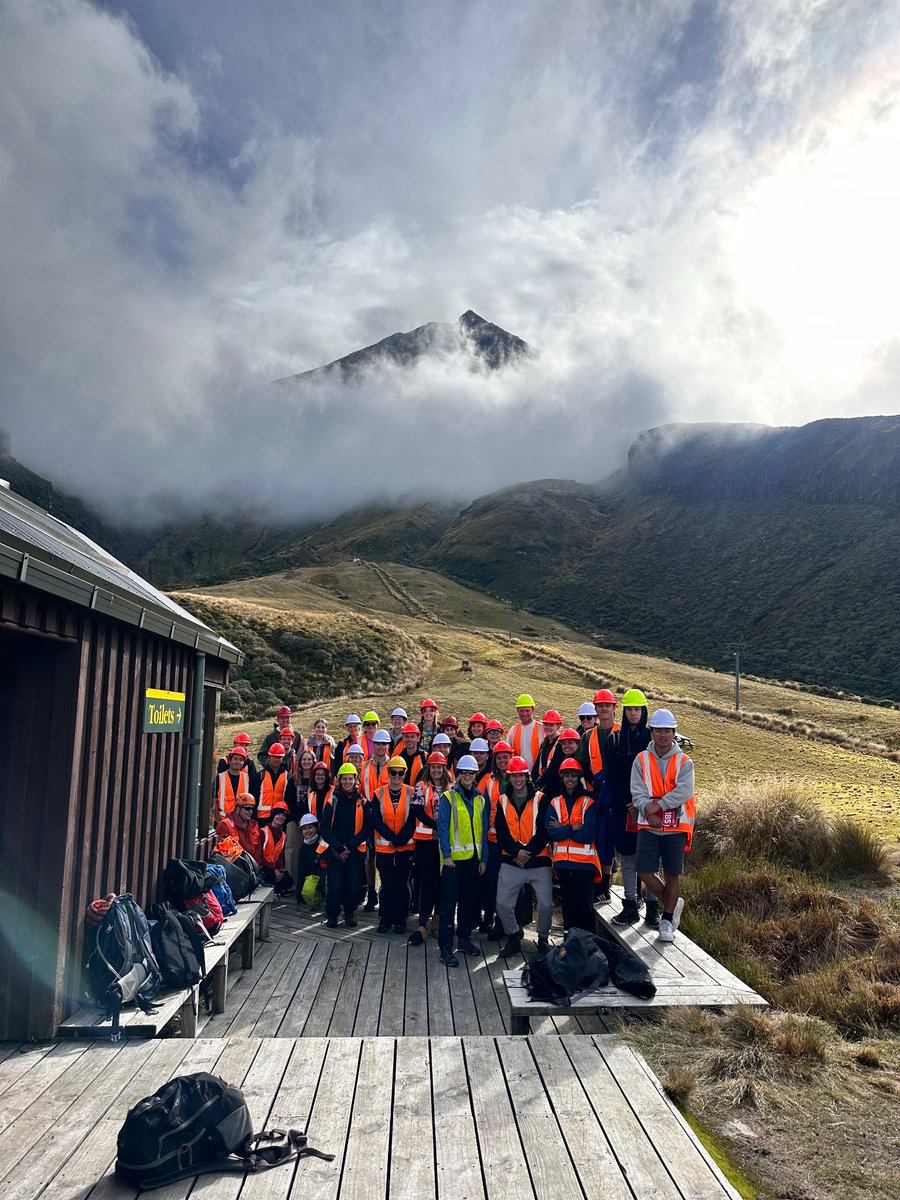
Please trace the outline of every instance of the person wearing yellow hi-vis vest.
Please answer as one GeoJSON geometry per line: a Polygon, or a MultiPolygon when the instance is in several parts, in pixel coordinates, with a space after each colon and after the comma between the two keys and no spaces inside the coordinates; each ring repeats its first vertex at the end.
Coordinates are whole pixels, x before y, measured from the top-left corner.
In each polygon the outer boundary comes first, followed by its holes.
{"type": "Polygon", "coordinates": [[[662,909],[659,925],[658,941],[672,942],[679,925],[684,905],[680,892],[680,880],[683,873],[685,852],[690,850],[695,818],[694,767],[692,761],[675,742],[677,721],[669,709],[659,709],[653,713],[648,722],[651,738],[650,745],[635,758],[631,774],[631,798],[637,817],[636,870],[645,887],[657,898],[662,909]],[[656,874],[661,861],[666,882],[656,874]]]}
{"type": "Polygon", "coordinates": [[[470,940],[476,914],[478,879],[485,872],[488,853],[488,822],[485,816],[485,799],[474,787],[479,763],[468,753],[459,759],[456,768],[455,783],[441,795],[438,807],[437,826],[442,861],[439,940],[441,959],[448,967],[458,967],[459,961],[453,950],[454,921],[457,921],[457,946],[462,953],[477,955],[481,952],[470,940]]]}

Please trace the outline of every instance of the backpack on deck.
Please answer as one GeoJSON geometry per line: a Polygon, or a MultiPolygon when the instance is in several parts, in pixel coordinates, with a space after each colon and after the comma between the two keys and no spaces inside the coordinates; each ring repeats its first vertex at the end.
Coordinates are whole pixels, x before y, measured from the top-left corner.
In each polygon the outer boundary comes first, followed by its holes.
{"type": "Polygon", "coordinates": [[[241,1091],[218,1077],[202,1072],[174,1078],[130,1110],[118,1135],[115,1174],[138,1189],[154,1188],[202,1174],[226,1171],[256,1171],[311,1155],[331,1161],[335,1157],[310,1147],[302,1131],[275,1129],[254,1135],[250,1115],[241,1091]]]}
{"type": "Polygon", "coordinates": [[[218,863],[210,863],[206,865],[208,871],[216,880],[211,889],[218,901],[224,918],[237,912],[237,907],[229,885],[224,867],[218,863]]]}
{"type": "Polygon", "coordinates": [[[152,947],[148,923],[143,912],[129,893],[112,900],[99,925],[89,931],[86,947],[87,955],[85,966],[93,998],[112,1018],[111,1041],[120,1041],[120,1010],[123,1005],[132,1002],[148,1013],[155,1011],[152,1002],[161,989],[162,977],[152,947]]]}
{"type": "Polygon", "coordinates": [[[204,893],[199,897],[186,900],[184,906],[189,916],[200,921],[211,936],[215,936],[220,930],[224,920],[222,910],[213,890],[204,893]]]}
{"type": "Polygon", "coordinates": [[[151,928],[151,941],[165,987],[178,989],[193,986],[202,980],[205,974],[204,940],[196,928],[192,918],[165,902],[155,906],[153,913],[156,922],[151,928]]]}
{"type": "Polygon", "coordinates": [[[182,908],[185,901],[199,897],[213,886],[214,880],[208,873],[208,864],[202,861],[171,859],[165,871],[163,883],[164,898],[178,908],[182,908]]]}
{"type": "Polygon", "coordinates": [[[227,882],[235,902],[245,899],[261,884],[261,878],[257,865],[251,856],[243,850],[233,858],[228,857],[217,850],[212,856],[211,863],[221,865],[225,871],[227,882]]]}
{"type": "Polygon", "coordinates": [[[574,997],[608,985],[610,977],[609,964],[598,946],[599,938],[580,929],[572,929],[561,946],[552,946],[546,954],[534,956],[522,970],[522,983],[527,989],[531,1000],[569,1006],[574,997]]]}

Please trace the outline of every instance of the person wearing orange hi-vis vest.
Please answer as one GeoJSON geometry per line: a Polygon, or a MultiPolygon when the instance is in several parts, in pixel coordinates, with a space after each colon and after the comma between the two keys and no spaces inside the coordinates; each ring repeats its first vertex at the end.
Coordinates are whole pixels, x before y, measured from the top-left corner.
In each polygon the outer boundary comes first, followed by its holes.
{"type": "Polygon", "coordinates": [[[274,887],[276,896],[284,895],[293,889],[294,881],[287,869],[285,857],[287,847],[286,826],[289,814],[287,805],[282,801],[277,801],[272,807],[269,824],[261,828],[261,839],[258,863],[264,881],[274,887]]]}
{"type": "Polygon", "coordinates": [[[531,696],[523,693],[517,698],[516,705],[518,719],[510,728],[507,735],[507,741],[512,747],[515,755],[524,758],[530,771],[537,760],[543,738],[543,729],[539,722],[534,721],[535,703],[531,696]]]}
{"type": "Polygon", "coordinates": [[[258,800],[257,819],[260,823],[267,821],[275,802],[284,800],[288,776],[283,764],[286,756],[285,747],[276,741],[269,748],[265,767],[259,774],[256,786],[253,790],[258,800]]]}
{"type": "Polygon", "coordinates": [[[600,879],[600,863],[595,844],[599,808],[583,781],[580,764],[574,759],[566,759],[561,763],[559,772],[563,790],[549,805],[545,824],[552,846],[553,865],[559,881],[564,930],[579,928],[593,934],[596,930],[596,915],[593,908],[593,887],[595,878],[600,879]]]}
{"type": "MultiPolygon", "coordinates": [[[[391,736],[387,730],[378,729],[372,737],[372,756],[364,763],[360,780],[360,788],[367,803],[372,800],[378,788],[388,784],[388,761],[390,756],[391,736]]],[[[374,840],[370,828],[370,832],[365,861],[365,876],[367,893],[363,908],[364,912],[374,912],[377,908],[376,867],[374,840]]]]}
{"type": "Polygon", "coordinates": [[[345,926],[352,928],[358,924],[355,912],[363,891],[363,865],[368,829],[367,816],[364,801],[358,786],[358,775],[355,767],[346,762],[338,770],[335,785],[324,802],[320,816],[320,844],[326,844],[324,856],[327,873],[326,906],[327,927],[337,928],[339,913],[343,907],[345,926]]]}
{"type": "Polygon", "coordinates": [[[636,856],[636,867],[639,878],[659,902],[662,912],[659,923],[658,941],[673,942],[685,904],[680,894],[680,882],[684,867],[684,856],[691,846],[695,817],[694,764],[675,742],[677,723],[673,713],[667,709],[657,709],[647,721],[651,736],[650,745],[635,757],[631,775],[631,797],[636,812],[638,830],[636,856]],[[666,882],[656,874],[661,862],[666,882]]]}
{"type": "Polygon", "coordinates": [[[414,788],[412,802],[416,820],[414,834],[414,866],[418,884],[418,927],[408,938],[409,945],[422,945],[427,936],[430,921],[432,934],[436,932],[435,916],[440,892],[441,858],[436,825],[437,806],[441,795],[450,787],[452,780],[444,754],[434,749],[426,761],[427,777],[419,780],[414,788]]]}
{"type": "Polygon", "coordinates": [[[377,870],[382,882],[379,897],[379,933],[406,933],[410,901],[409,880],[413,854],[416,813],[412,801],[412,787],[403,782],[408,766],[402,757],[396,755],[388,763],[388,785],[377,789],[368,806],[371,826],[374,832],[377,870]]]}
{"type": "Polygon", "coordinates": [[[227,769],[217,774],[214,790],[216,821],[230,815],[234,807],[237,795],[251,791],[251,776],[247,765],[248,755],[241,746],[235,746],[227,753],[227,769]]]}
{"type": "Polygon", "coordinates": [[[500,951],[506,959],[521,951],[521,933],[515,912],[517,900],[524,885],[529,883],[536,893],[538,905],[538,953],[548,951],[553,908],[552,889],[552,865],[546,821],[550,799],[536,790],[524,759],[512,756],[508,764],[508,775],[498,806],[496,817],[496,830],[502,858],[497,889],[497,913],[507,940],[500,951]]]}

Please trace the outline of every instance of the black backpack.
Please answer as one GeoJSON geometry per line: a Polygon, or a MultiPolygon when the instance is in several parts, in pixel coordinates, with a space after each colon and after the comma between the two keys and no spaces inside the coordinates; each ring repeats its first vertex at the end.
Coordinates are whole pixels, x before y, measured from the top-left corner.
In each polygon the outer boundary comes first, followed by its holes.
{"type": "Polygon", "coordinates": [[[552,946],[546,954],[534,956],[522,970],[522,983],[528,991],[530,1000],[569,1006],[575,996],[606,986],[610,979],[609,964],[600,947],[598,937],[578,928],[571,930],[561,946],[552,946]]]}
{"type": "Polygon", "coordinates": [[[202,1174],[224,1171],[255,1171],[310,1155],[331,1161],[335,1156],[312,1149],[301,1131],[277,1129],[254,1135],[250,1115],[241,1091],[218,1077],[202,1072],[173,1079],[130,1110],[118,1135],[115,1174],[137,1189],[153,1188],[202,1174]]]}
{"type": "Polygon", "coordinates": [[[215,877],[208,872],[206,863],[202,861],[171,859],[164,874],[163,889],[164,898],[177,908],[183,907],[184,900],[199,898],[205,891],[210,890],[215,882],[215,877]]]}
{"type": "Polygon", "coordinates": [[[150,931],[152,945],[165,987],[174,988],[192,987],[203,979],[205,972],[204,944],[206,940],[200,934],[192,917],[179,911],[166,902],[156,905],[153,911],[155,922],[150,931]]]}
{"type": "Polygon", "coordinates": [[[239,857],[233,860],[215,851],[211,857],[211,862],[222,866],[225,870],[226,880],[235,902],[245,899],[263,882],[257,866],[253,858],[244,850],[239,857]]]}
{"type": "Polygon", "coordinates": [[[115,898],[97,928],[89,932],[86,944],[87,957],[85,967],[92,997],[112,1018],[111,1041],[119,1041],[121,1036],[119,1018],[122,1005],[133,1001],[147,1013],[155,1011],[152,1002],[159,992],[162,982],[160,970],[153,951],[146,917],[131,895],[126,893],[115,898]]]}

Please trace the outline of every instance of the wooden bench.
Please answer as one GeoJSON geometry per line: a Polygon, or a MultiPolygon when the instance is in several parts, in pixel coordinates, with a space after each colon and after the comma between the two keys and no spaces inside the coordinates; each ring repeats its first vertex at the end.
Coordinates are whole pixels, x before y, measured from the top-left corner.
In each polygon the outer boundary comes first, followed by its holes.
{"type": "MultiPolygon", "coordinates": [[[[647,966],[657,990],[653,999],[644,1000],[624,992],[612,984],[589,993],[568,1007],[530,1000],[521,980],[521,969],[504,971],[503,976],[510,1007],[510,1029],[512,1034],[529,1034],[531,1016],[578,1014],[597,1014],[614,1010],[631,1012],[678,1006],[725,1007],[741,1004],[768,1007],[768,1002],[679,931],[673,943],[660,943],[654,931],[639,923],[632,926],[617,926],[611,920],[620,910],[620,903],[599,909],[598,926],[601,935],[616,941],[632,950],[647,966]]],[[[624,893],[616,887],[613,894],[621,901],[624,893]]]]}
{"type": "MultiPolygon", "coordinates": [[[[260,887],[238,905],[238,912],[228,917],[214,940],[205,950],[205,971],[211,982],[211,1005],[213,1013],[223,1013],[225,1009],[230,951],[237,942],[241,942],[241,964],[244,969],[254,966],[257,919],[259,940],[266,941],[269,937],[274,888],[260,887]]],[[[120,1013],[121,1036],[131,1038],[155,1038],[173,1017],[180,1014],[181,1037],[196,1038],[200,998],[200,985],[192,987],[162,992],[154,1001],[155,1013],[145,1013],[136,1006],[127,1006],[120,1013]]],[[[111,1020],[105,1011],[92,1004],[85,1004],[58,1027],[57,1037],[102,1037],[111,1026],[111,1020]]]]}

